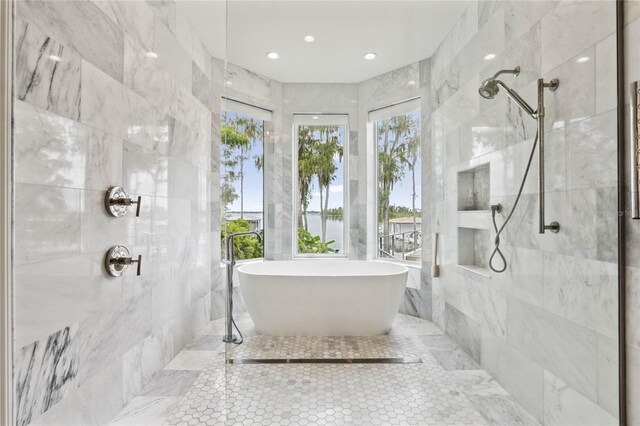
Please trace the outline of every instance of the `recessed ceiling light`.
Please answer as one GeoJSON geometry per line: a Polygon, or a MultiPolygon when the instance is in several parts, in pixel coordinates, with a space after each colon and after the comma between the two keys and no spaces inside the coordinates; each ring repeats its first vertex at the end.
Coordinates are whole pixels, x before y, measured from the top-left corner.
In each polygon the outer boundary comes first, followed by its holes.
{"type": "Polygon", "coordinates": [[[304,37],[304,41],[308,43],[310,43],[314,42],[315,38],[311,35],[308,35],[304,37]]]}
{"type": "Polygon", "coordinates": [[[146,56],[153,59],[159,58],[158,57],[157,53],[156,53],[152,51],[148,51],[147,53],[146,51],[146,56]]]}
{"type": "Polygon", "coordinates": [[[356,103],[359,102],[355,99],[352,99],[351,102],[352,103],[356,103]]]}
{"type": "Polygon", "coordinates": [[[496,56],[496,54],[490,53],[491,54],[487,54],[484,58],[485,61],[489,61],[495,58],[496,56]]]}
{"type": "Polygon", "coordinates": [[[49,55],[49,58],[50,60],[58,62],[62,60],[61,59],[59,56],[53,55],[49,55]]]}
{"type": "Polygon", "coordinates": [[[577,63],[584,63],[590,60],[590,58],[588,57],[581,57],[576,60],[577,63]]]}
{"type": "Polygon", "coordinates": [[[369,52],[364,54],[364,59],[368,60],[372,60],[376,58],[377,57],[376,53],[372,52],[369,52]]]}
{"type": "Polygon", "coordinates": [[[318,118],[320,117],[316,116],[311,117],[315,120],[320,119],[318,118]]]}
{"type": "Polygon", "coordinates": [[[412,80],[407,83],[407,84],[411,86],[415,85],[417,83],[413,80],[412,80]]]}
{"type": "Polygon", "coordinates": [[[274,60],[279,58],[279,54],[276,52],[268,52],[266,55],[268,58],[274,60]]]}
{"type": "Polygon", "coordinates": [[[232,85],[233,84],[232,81],[227,80],[226,83],[228,85],[232,85]]]}

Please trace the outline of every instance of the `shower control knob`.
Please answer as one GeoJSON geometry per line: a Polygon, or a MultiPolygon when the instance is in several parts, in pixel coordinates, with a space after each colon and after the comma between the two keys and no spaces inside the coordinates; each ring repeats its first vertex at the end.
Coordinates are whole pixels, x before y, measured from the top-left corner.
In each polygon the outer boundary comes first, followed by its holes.
{"type": "Polygon", "coordinates": [[[137,196],[137,200],[133,200],[122,186],[113,186],[106,191],[105,198],[105,206],[109,215],[116,217],[122,217],[128,213],[129,207],[135,204],[136,206],[136,217],[139,217],[141,204],[141,196],[137,196]]]}
{"type": "Polygon", "coordinates": [[[135,260],[131,255],[127,247],[122,245],[115,245],[108,250],[105,256],[104,262],[105,268],[108,274],[114,277],[119,277],[123,275],[129,267],[135,263],[137,264],[137,270],[136,275],[141,276],[141,269],[142,257],[140,254],[135,260]]]}

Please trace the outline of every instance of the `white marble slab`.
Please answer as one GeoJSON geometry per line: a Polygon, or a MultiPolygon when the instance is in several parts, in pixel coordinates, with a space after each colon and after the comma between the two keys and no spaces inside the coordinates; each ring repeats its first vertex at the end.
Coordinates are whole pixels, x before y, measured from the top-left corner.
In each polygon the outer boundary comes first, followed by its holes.
{"type": "Polygon", "coordinates": [[[123,82],[123,64],[124,30],[120,28],[92,2],[46,1],[44,0],[19,2],[16,13],[26,21],[37,25],[55,40],[74,49],[87,61],[119,82],[123,82]]]}
{"type": "Polygon", "coordinates": [[[164,370],[203,370],[209,362],[216,354],[216,352],[210,351],[202,351],[186,350],[179,353],[165,366],[164,370]]]}
{"type": "Polygon", "coordinates": [[[80,116],[80,81],[81,57],[77,52],[49,37],[36,26],[18,18],[15,23],[15,58],[16,64],[14,89],[16,98],[34,105],[71,119],[78,120],[80,116]]]}
{"type": "Polygon", "coordinates": [[[72,327],[67,327],[39,341],[18,350],[15,355],[14,368],[15,414],[16,424],[21,426],[26,425],[60,401],[78,386],[78,370],[79,366],[78,357],[79,348],[76,336],[78,328],[76,324],[72,327]]]}
{"type": "Polygon", "coordinates": [[[619,423],[617,418],[608,413],[597,405],[558,378],[552,374],[545,371],[545,383],[544,387],[545,395],[545,414],[544,419],[546,424],[607,425],[614,425],[619,423]]]}
{"type": "Polygon", "coordinates": [[[122,175],[122,140],[74,121],[32,106],[24,102],[16,101],[14,108],[15,166],[16,182],[72,188],[102,190],[119,182],[122,175]]]}
{"type": "Polygon", "coordinates": [[[594,401],[597,401],[597,342],[595,333],[561,318],[510,297],[508,313],[508,342],[549,371],[562,378],[574,388],[594,401]]]}
{"type": "Polygon", "coordinates": [[[179,402],[180,397],[146,396],[141,396],[133,399],[109,424],[113,426],[155,426],[163,424],[169,411],[179,402]]]}

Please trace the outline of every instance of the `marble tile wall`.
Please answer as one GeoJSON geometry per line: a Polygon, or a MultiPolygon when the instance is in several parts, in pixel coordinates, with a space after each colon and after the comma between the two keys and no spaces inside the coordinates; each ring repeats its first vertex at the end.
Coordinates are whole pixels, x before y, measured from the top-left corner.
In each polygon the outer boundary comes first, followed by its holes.
{"type": "MultiPolygon", "coordinates": [[[[615,3],[603,1],[473,1],[431,58],[429,150],[431,154],[430,186],[423,185],[423,198],[430,196],[431,232],[440,232],[440,277],[431,281],[433,319],[542,423],[552,424],[617,423],[617,234],[615,217],[616,157],[616,101],[610,94],[615,86],[615,3]],[[457,267],[457,172],[490,162],[490,204],[502,203],[508,213],[514,202],[535,133],[535,123],[501,92],[494,100],[485,100],[476,93],[480,82],[498,70],[518,65],[523,69],[519,77],[505,79],[531,103],[535,103],[537,77],[560,78],[560,87],[556,93],[547,93],[546,175],[547,189],[547,219],[561,222],[560,234],[537,234],[537,158],[533,163],[520,203],[502,239],[502,249],[510,265],[505,273],[486,277],[457,267]],[[496,58],[485,60],[487,54],[494,54],[496,58]]],[[[486,233],[489,246],[494,233],[486,233]]]]}
{"type": "MultiPolygon", "coordinates": [[[[640,418],[640,262],[640,222],[630,218],[630,199],[627,198],[626,224],[626,264],[627,308],[626,315],[627,337],[627,388],[628,396],[627,400],[628,418],[629,424],[640,424],[640,418]]],[[[631,82],[640,80],[640,54],[636,48],[640,39],[640,1],[624,1],[625,25],[624,29],[625,45],[625,87],[629,87],[631,82]]],[[[626,192],[628,198],[630,194],[628,177],[626,177],[626,192]]],[[[630,141],[626,140],[626,153],[630,152],[630,141]]],[[[628,115],[629,109],[628,105],[629,99],[627,95],[625,111],[628,115]]],[[[615,46],[615,40],[611,40],[608,46],[615,46]]],[[[630,117],[626,116],[626,123],[629,124],[630,117]]],[[[612,47],[612,51],[610,55],[615,58],[612,47]]],[[[602,50],[607,47],[603,45],[602,50]]]]}
{"type": "Polygon", "coordinates": [[[211,318],[212,281],[218,286],[216,272],[219,261],[219,204],[211,182],[218,182],[217,147],[219,143],[219,99],[223,82],[220,63],[210,57],[189,25],[176,25],[176,5],[171,1],[23,1],[17,2],[15,33],[16,70],[14,119],[15,161],[15,229],[14,342],[15,424],[104,424],[144,388],[154,372],[162,368],[211,318]],[[142,254],[142,276],[129,272],[121,278],[108,278],[102,268],[103,255],[112,244],[126,244],[134,255],[142,254]],[[104,190],[113,185],[123,185],[133,196],[142,196],[141,217],[109,218],[103,206],[104,190]]]}

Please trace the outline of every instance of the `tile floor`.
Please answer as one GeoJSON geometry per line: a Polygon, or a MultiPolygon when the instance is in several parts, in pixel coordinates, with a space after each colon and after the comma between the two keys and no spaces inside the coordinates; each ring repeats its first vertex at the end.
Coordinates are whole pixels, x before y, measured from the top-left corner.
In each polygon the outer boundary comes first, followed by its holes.
{"type": "Polygon", "coordinates": [[[228,348],[228,355],[234,359],[283,358],[421,358],[422,364],[224,364],[224,346],[221,342],[223,321],[214,321],[188,345],[161,371],[156,374],[140,395],[133,399],[113,421],[111,425],[306,425],[372,424],[389,425],[432,425],[537,424],[536,420],[432,322],[400,314],[388,335],[368,337],[270,337],[256,334],[249,316],[243,315],[236,321],[245,335],[245,344],[228,348]]]}

